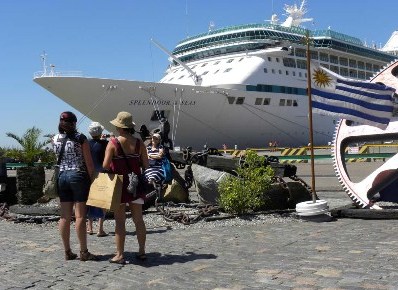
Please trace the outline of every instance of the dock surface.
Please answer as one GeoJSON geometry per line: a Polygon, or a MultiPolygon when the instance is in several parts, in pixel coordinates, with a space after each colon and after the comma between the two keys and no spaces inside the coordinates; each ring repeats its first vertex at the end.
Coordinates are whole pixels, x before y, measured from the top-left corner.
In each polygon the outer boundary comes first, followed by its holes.
{"type": "MultiPolygon", "coordinates": [[[[247,220],[244,226],[224,224],[218,224],[213,227],[207,223],[203,226],[199,224],[180,227],[167,226],[163,224],[148,228],[147,241],[148,260],[140,263],[134,256],[137,251],[137,245],[134,226],[129,223],[127,227],[126,256],[129,263],[125,267],[108,263],[115,250],[112,221],[105,221],[105,230],[111,234],[105,237],[88,236],[89,250],[101,257],[97,262],[64,261],[63,251],[56,223],[31,224],[0,221],[0,289],[220,289],[398,289],[398,252],[398,220],[369,220],[344,218],[329,222],[312,222],[280,217],[259,222],[254,216],[252,224],[247,220]]],[[[340,189],[331,164],[316,164],[316,182],[320,198],[327,200],[332,207],[350,203],[349,197],[340,189]]],[[[311,177],[309,164],[299,164],[298,175],[309,181],[311,177]]],[[[72,231],[71,238],[74,251],[78,252],[76,234],[72,231]]],[[[367,172],[363,163],[358,170],[359,175],[367,172]]],[[[367,167],[378,165],[368,163],[367,167]]]]}

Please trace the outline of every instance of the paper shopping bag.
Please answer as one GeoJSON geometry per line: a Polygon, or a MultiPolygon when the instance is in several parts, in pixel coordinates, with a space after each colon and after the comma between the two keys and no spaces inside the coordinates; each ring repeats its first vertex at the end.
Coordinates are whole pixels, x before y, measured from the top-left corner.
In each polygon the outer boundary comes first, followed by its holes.
{"type": "Polygon", "coordinates": [[[106,173],[98,173],[98,174],[92,183],[90,189],[88,199],[86,204],[88,205],[106,209],[113,211],[120,207],[121,199],[123,179],[123,176],[121,175],[106,173]]]}

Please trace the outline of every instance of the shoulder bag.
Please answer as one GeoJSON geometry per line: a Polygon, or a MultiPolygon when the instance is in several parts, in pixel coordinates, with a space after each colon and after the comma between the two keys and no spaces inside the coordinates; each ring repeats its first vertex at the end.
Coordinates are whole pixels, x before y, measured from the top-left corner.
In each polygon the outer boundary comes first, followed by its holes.
{"type": "Polygon", "coordinates": [[[60,171],[60,165],[65,148],[65,143],[66,145],[67,138],[66,137],[62,140],[60,152],[57,159],[57,165],[54,166],[54,173],[52,179],[52,180],[54,184],[54,193],[57,197],[59,195],[58,192],[58,183],[60,171]]]}
{"type": "MultiPolygon", "coordinates": [[[[132,194],[134,198],[136,197],[137,189],[137,187],[139,183],[139,178],[132,170],[129,163],[127,158],[120,143],[118,139],[116,139],[117,142],[119,146],[121,152],[126,162],[127,167],[129,172],[128,175],[129,183],[127,187],[127,191],[131,194],[132,194]]],[[[139,155],[139,140],[137,140],[136,145],[136,153],[138,152],[139,155]]]]}

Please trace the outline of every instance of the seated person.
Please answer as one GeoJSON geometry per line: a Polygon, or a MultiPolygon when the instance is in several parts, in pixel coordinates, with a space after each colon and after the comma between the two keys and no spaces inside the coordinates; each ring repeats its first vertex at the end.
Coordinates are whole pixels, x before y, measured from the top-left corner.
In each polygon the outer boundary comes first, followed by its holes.
{"type": "Polygon", "coordinates": [[[164,154],[164,147],[160,144],[161,138],[160,134],[156,133],[152,135],[151,141],[148,145],[147,148],[149,163],[149,168],[146,169],[144,173],[145,175],[145,179],[150,183],[159,182],[164,181],[165,178],[162,166],[162,161],[164,154]]]}

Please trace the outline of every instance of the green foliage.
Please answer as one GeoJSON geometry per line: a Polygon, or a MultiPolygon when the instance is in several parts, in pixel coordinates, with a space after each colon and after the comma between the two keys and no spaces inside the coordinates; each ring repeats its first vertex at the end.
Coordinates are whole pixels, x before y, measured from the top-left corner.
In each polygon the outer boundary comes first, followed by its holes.
{"type": "MultiPolygon", "coordinates": [[[[31,166],[38,160],[45,151],[44,147],[51,142],[50,138],[45,141],[39,141],[40,136],[42,131],[36,127],[32,127],[26,131],[22,137],[18,136],[13,133],[9,132],[6,133],[7,137],[9,137],[17,141],[22,148],[22,149],[13,148],[8,150],[5,155],[8,157],[18,159],[18,160],[31,166]]],[[[49,135],[44,136],[49,137],[49,135]]]]}
{"type": "Polygon", "coordinates": [[[265,208],[270,199],[265,194],[266,191],[270,189],[274,172],[270,166],[265,166],[265,157],[257,155],[254,151],[248,150],[245,157],[245,164],[241,167],[237,169],[238,177],[231,176],[226,178],[220,182],[219,189],[220,195],[219,204],[227,212],[237,214],[243,214],[252,211],[256,211],[265,208]]]}

